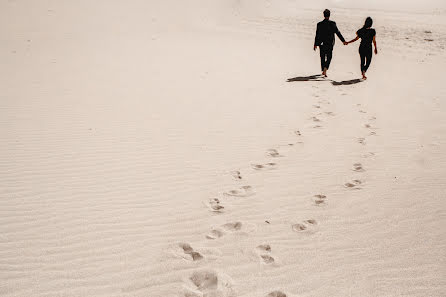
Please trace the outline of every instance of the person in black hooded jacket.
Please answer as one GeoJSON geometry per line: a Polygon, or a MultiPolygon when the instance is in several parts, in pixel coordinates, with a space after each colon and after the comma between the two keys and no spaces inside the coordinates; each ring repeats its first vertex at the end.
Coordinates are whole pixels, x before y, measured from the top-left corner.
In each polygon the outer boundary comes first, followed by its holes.
{"type": "Polygon", "coordinates": [[[336,22],[329,20],[330,16],[330,12],[327,8],[323,13],[325,19],[317,24],[317,28],[316,33],[314,45],[314,51],[318,46],[320,49],[320,53],[322,74],[327,78],[327,70],[329,69],[330,63],[332,59],[332,54],[335,42],[334,34],[336,34],[341,41],[342,41],[345,46],[347,43],[337,27],[336,22]]]}

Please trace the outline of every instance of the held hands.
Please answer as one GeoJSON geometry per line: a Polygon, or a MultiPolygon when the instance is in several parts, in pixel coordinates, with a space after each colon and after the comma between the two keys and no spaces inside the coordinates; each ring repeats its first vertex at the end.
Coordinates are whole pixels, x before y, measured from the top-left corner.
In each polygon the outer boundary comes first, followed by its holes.
{"type": "MultiPolygon", "coordinates": [[[[348,42],[344,41],[343,44],[345,45],[347,45],[351,42],[348,42]]],[[[315,45],[313,48],[315,52],[318,46],[315,45]]],[[[375,52],[377,55],[377,51],[375,48],[375,52]]]]}
{"type": "Polygon", "coordinates": [[[374,52],[377,56],[378,52],[377,48],[375,48],[374,52]]]}

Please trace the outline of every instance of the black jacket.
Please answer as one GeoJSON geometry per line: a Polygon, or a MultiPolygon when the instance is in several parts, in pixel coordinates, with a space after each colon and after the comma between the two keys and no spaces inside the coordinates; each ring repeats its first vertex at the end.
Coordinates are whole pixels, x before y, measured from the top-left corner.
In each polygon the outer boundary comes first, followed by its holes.
{"type": "Polygon", "coordinates": [[[329,46],[333,47],[335,43],[335,39],[334,34],[336,34],[342,42],[345,42],[345,40],[340,32],[337,27],[335,22],[327,19],[323,20],[317,24],[317,28],[314,45],[317,46],[329,46]]]}

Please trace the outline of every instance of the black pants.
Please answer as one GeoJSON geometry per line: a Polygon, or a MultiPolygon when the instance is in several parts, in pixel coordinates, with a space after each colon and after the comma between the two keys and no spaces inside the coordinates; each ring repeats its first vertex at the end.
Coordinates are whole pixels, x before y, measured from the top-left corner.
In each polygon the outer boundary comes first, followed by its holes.
{"type": "Polygon", "coordinates": [[[325,46],[321,45],[320,48],[321,67],[322,71],[326,68],[327,69],[329,69],[330,63],[332,59],[333,46],[325,46]]]}
{"type": "Polygon", "coordinates": [[[368,69],[371,63],[372,57],[372,48],[371,46],[369,47],[361,47],[359,48],[359,52],[361,60],[361,70],[362,72],[366,72],[368,69]]]}

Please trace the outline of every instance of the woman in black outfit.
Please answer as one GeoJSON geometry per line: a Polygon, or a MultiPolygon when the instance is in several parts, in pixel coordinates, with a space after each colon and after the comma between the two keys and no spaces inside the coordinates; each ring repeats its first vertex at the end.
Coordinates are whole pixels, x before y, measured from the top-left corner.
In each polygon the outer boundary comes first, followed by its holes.
{"type": "Polygon", "coordinates": [[[357,31],[357,37],[347,43],[352,43],[361,38],[360,48],[359,46],[359,52],[361,60],[361,70],[364,81],[368,77],[364,76],[369,67],[372,59],[372,41],[375,48],[374,53],[378,54],[376,42],[376,30],[371,28],[373,21],[371,17],[367,17],[364,25],[361,29],[357,31]]]}

